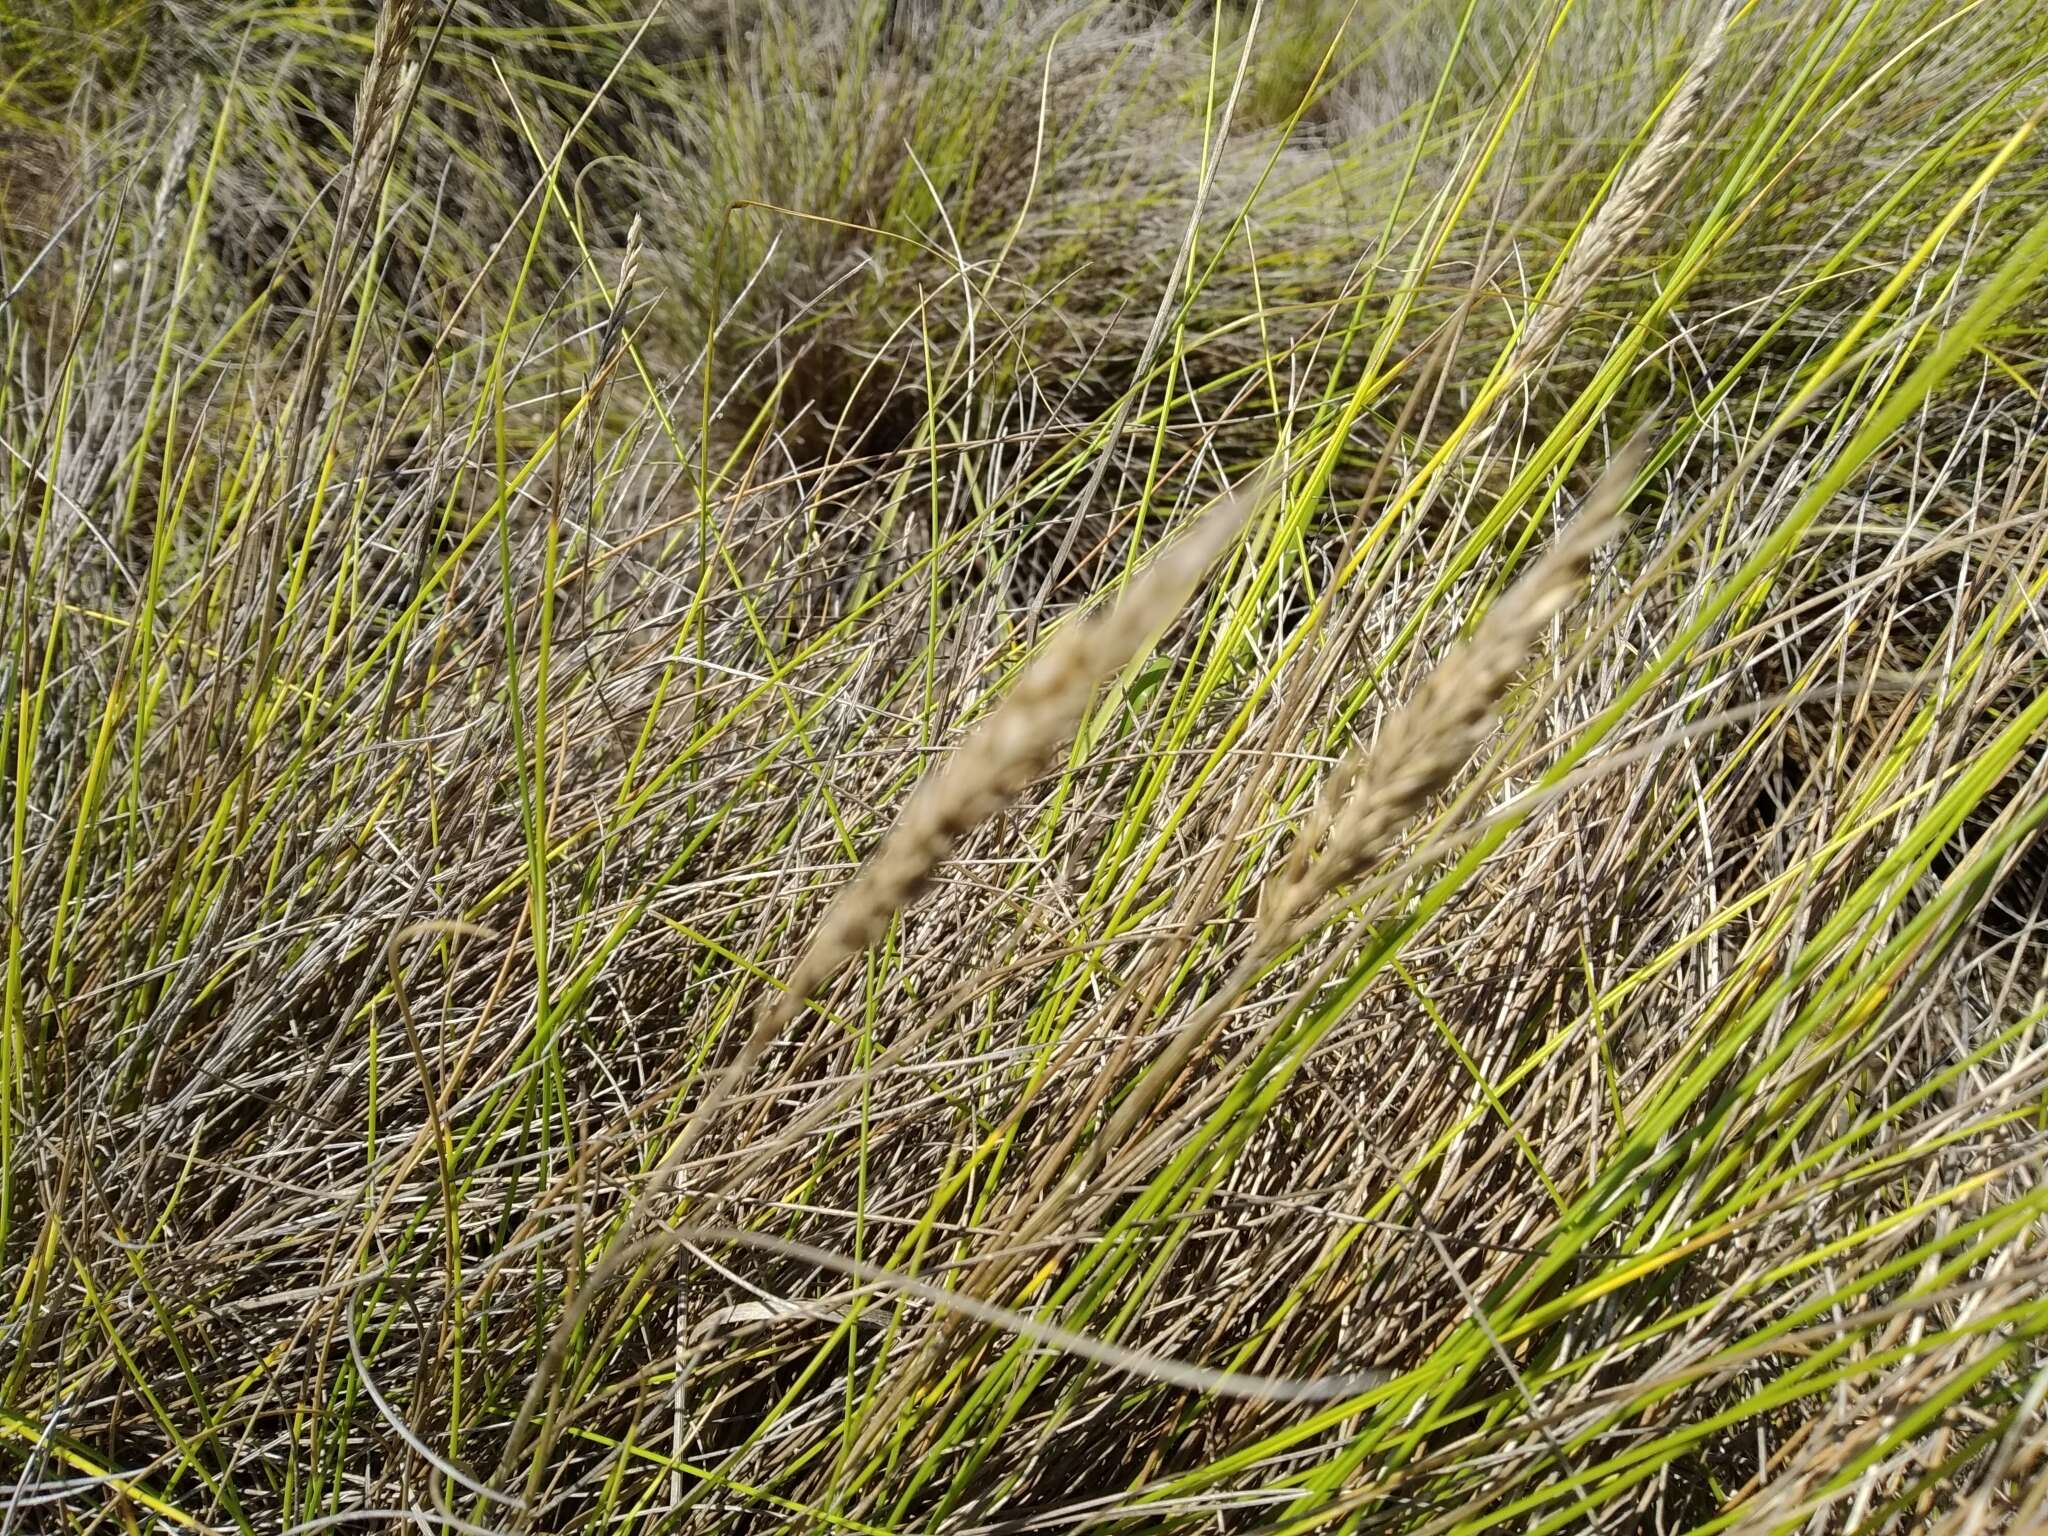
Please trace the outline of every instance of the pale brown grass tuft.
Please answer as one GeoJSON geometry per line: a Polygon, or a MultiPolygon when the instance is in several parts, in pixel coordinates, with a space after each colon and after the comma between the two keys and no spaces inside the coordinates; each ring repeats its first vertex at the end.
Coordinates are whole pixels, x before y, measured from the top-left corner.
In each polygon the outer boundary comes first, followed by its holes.
{"type": "Polygon", "coordinates": [[[879,4],[568,6],[375,6],[242,8],[14,6],[0,163],[0,677],[8,928],[0,964],[0,1219],[10,1516],[33,1530],[409,1528],[694,1533],[1517,1527],[1680,1530],[2042,1527],[2042,1094],[2048,1082],[2048,695],[2037,609],[2048,570],[2048,229],[2038,0],[1955,7],[1687,0],[1531,9],[1517,0],[1425,0],[1398,21],[1334,5],[1235,7],[918,0],[914,47],[882,35],[879,4]],[[1590,589],[1518,591],[1646,417],[1662,423],[1590,589]],[[1300,471],[1174,608],[1176,536],[1278,441],[1300,471]],[[1269,49],[1310,111],[1253,125],[1269,49]]]}

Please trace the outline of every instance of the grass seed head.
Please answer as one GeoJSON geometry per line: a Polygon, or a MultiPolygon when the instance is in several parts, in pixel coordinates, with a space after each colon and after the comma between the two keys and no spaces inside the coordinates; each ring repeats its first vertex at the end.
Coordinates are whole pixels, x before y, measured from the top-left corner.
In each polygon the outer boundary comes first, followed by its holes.
{"type": "Polygon", "coordinates": [[[1618,510],[1640,464],[1640,446],[1633,443],[1609,465],[1581,514],[1561,531],[1552,547],[1488,612],[1469,641],[1452,652],[1425,680],[1412,699],[1385,723],[1371,744],[1351,747],[1328,775],[1280,870],[1270,878],[1262,895],[1258,931],[1263,945],[1285,943],[1298,916],[1371,868],[1401,832],[1462,770],[1490,730],[1495,711],[1545,628],[1574,598],[1590,570],[1592,558],[1618,528],[1618,510]]]}
{"type": "Polygon", "coordinates": [[[875,941],[896,913],[912,901],[963,837],[1019,797],[1071,741],[1097,688],[1136,659],[1148,643],[1182,610],[1204,575],[1237,538],[1275,480],[1268,468],[1220,500],[1164,549],[1102,614],[1063,626],[1019,676],[1008,696],[948,760],[918,783],[896,823],[849,884],[834,897],[773,1011],[786,1020],[844,964],[875,941]]]}

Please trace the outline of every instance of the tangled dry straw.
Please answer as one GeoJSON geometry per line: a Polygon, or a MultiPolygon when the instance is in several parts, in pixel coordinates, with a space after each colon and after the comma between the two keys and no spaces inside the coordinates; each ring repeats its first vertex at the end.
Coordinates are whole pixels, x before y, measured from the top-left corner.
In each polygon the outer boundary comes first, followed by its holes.
{"type": "Polygon", "coordinates": [[[2032,0],[1425,0],[1409,5],[960,0],[85,8],[26,3],[0,16],[0,1534],[128,1530],[1195,1536],[2006,1532],[2047,1522],[2048,648],[2048,45],[2032,0]]]}

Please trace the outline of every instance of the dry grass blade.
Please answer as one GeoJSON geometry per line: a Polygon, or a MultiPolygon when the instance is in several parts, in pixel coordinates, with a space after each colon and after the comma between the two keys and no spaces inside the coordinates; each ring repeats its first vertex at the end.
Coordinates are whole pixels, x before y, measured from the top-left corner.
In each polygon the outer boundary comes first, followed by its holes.
{"type": "MultiPolygon", "coordinates": [[[[706,1242],[747,1248],[799,1262],[853,1280],[862,1290],[913,1298],[943,1313],[955,1314],[1146,1381],[1212,1396],[1264,1403],[1313,1403],[1333,1401],[1365,1393],[1392,1380],[1392,1372],[1374,1368],[1296,1379],[1195,1365],[1151,1351],[1117,1344],[1008,1308],[994,1305],[962,1291],[812,1245],[740,1227],[689,1225],[662,1235],[665,1240],[706,1242]]],[[[727,1308],[733,1321],[785,1315],[801,1309],[727,1308]]],[[[845,1312],[813,1308],[837,1320],[845,1312]]]]}
{"type": "Polygon", "coordinates": [[[1329,774],[1281,869],[1269,879],[1261,895],[1259,949],[1269,951],[1287,942],[1301,913],[1371,868],[1400,832],[1464,767],[1492,724],[1493,714],[1544,627],[1572,600],[1588,573],[1593,556],[1618,528],[1618,513],[1642,458],[1639,439],[1623,450],[1608,467],[1580,515],[1560,533],[1553,547],[1488,613],[1471,639],[1435,669],[1408,703],[1383,725],[1370,747],[1354,746],[1329,774]]]}

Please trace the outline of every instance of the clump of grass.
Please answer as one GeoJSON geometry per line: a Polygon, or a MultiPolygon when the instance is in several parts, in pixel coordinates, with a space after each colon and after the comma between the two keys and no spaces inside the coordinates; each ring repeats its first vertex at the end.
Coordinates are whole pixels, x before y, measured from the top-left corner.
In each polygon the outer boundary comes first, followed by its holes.
{"type": "Polygon", "coordinates": [[[2044,838],[2048,223],[2041,217],[2048,48],[2025,0],[1271,6],[852,0],[636,11],[546,4],[0,8],[0,875],[8,901],[0,984],[1,1524],[33,1530],[1179,1531],[2019,1530],[2041,1523],[2044,838]]]}
{"type": "MultiPolygon", "coordinates": [[[[1243,530],[1267,481],[1262,475],[1254,489],[1228,495],[1172,543],[1107,611],[1087,622],[1063,627],[1022,672],[1002,702],[947,763],[918,782],[893,827],[826,909],[787,978],[653,1171],[622,1226],[624,1239],[612,1252],[625,1255],[667,1182],[699,1144],[732,1094],[838,970],[874,944],[890,922],[929,882],[962,837],[1004,810],[1042,774],[1072,738],[1097,687],[1135,662],[1145,644],[1177,615],[1204,574],[1243,530]]],[[[557,1330],[550,1357],[558,1356],[591,1296],[617,1275],[620,1264],[608,1261],[595,1269],[557,1330]]],[[[522,1449],[523,1431],[558,1362],[537,1372],[506,1457],[522,1449]]]]}

